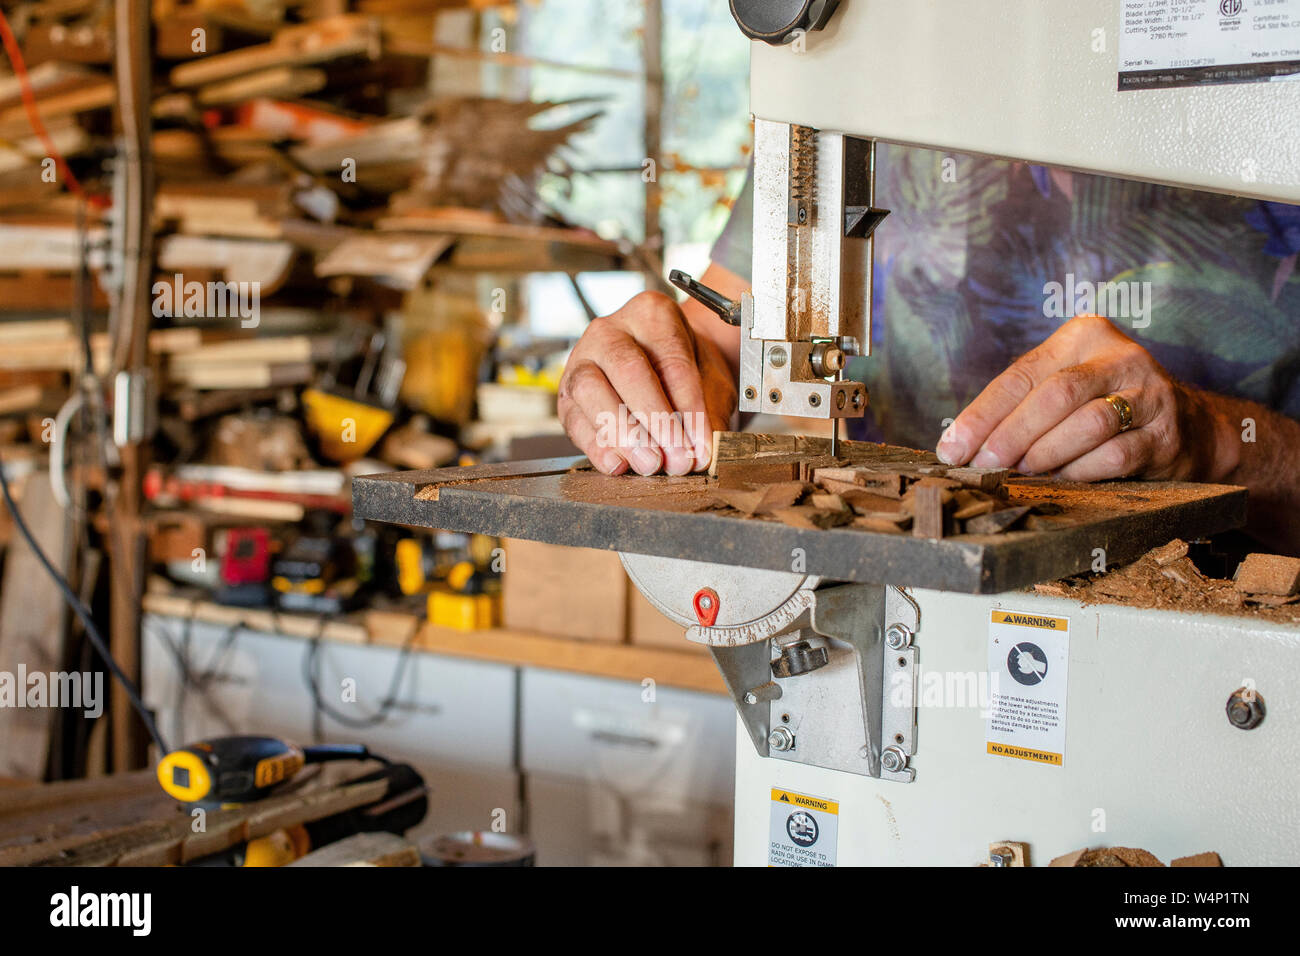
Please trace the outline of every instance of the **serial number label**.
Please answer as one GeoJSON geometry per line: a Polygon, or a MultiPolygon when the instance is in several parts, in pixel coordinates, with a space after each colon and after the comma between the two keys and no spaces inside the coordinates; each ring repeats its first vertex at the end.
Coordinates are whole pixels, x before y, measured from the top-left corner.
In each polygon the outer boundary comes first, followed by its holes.
{"type": "Polygon", "coordinates": [[[1122,91],[1300,79],[1300,0],[1121,0],[1118,88],[1122,91]]]}

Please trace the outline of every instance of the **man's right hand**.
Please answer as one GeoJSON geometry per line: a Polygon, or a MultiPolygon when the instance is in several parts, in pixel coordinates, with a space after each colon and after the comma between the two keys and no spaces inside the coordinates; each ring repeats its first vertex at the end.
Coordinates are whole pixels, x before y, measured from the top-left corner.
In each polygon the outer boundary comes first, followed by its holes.
{"type": "Polygon", "coordinates": [[[663,471],[674,476],[708,468],[711,455],[713,430],[726,430],[737,405],[736,374],[715,340],[694,330],[676,302],[663,294],[648,292],[638,295],[613,314],[593,320],[576,345],[559,384],[558,413],[570,438],[598,470],[613,475],[632,469],[643,476],[663,471]]]}

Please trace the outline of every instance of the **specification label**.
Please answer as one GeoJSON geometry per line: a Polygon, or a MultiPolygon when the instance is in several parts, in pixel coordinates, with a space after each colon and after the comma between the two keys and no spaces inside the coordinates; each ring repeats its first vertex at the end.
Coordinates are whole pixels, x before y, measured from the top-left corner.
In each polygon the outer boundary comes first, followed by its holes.
{"type": "Polygon", "coordinates": [[[779,867],[836,866],[838,826],[838,802],[774,788],[771,791],[771,806],[769,844],[769,866],[779,867]]]}
{"type": "Polygon", "coordinates": [[[991,755],[1018,759],[1062,767],[1065,753],[1066,703],[1069,651],[1069,618],[1003,610],[992,610],[990,618],[988,656],[990,703],[987,721],[986,752],[991,755]]]}
{"type": "Polygon", "coordinates": [[[1119,90],[1136,90],[1300,79],[1300,0],[1119,0],[1121,11],[1119,47],[1119,90]]]}

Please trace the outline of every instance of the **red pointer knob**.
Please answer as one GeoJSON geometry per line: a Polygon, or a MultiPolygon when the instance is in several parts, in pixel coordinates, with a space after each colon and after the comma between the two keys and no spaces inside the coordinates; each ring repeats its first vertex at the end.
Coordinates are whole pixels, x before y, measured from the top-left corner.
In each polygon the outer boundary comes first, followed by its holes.
{"type": "Polygon", "coordinates": [[[720,601],[716,592],[710,588],[702,588],[694,595],[693,604],[698,621],[701,625],[706,627],[713,626],[718,617],[720,601]]]}

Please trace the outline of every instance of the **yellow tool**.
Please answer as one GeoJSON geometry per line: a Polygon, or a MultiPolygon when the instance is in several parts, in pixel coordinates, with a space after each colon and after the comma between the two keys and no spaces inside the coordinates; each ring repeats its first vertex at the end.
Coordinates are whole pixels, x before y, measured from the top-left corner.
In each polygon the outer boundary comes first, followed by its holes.
{"type": "Polygon", "coordinates": [[[497,581],[485,575],[470,560],[453,565],[443,582],[434,585],[427,600],[428,620],[432,625],[466,631],[495,627],[500,621],[500,596],[497,581]]]}
{"type": "Polygon", "coordinates": [[[223,807],[242,804],[263,798],[275,787],[296,775],[306,764],[340,760],[384,759],[371,754],[364,745],[324,745],[302,748],[276,737],[262,736],[228,736],[198,742],[172,752],[163,757],[157,768],[157,777],[165,792],[181,802],[208,807],[223,807]]]}
{"type": "Polygon", "coordinates": [[[305,389],[302,398],[307,425],[318,440],[322,454],[341,464],[347,464],[364,456],[391,426],[395,418],[394,410],[405,371],[405,362],[391,353],[385,358],[387,340],[383,332],[375,332],[370,338],[369,345],[355,385],[350,391],[335,384],[336,369],[332,367],[319,387],[305,389]]]}
{"type": "Polygon", "coordinates": [[[322,453],[336,462],[345,464],[363,457],[383,435],[395,420],[392,410],[367,403],[354,397],[308,387],[301,395],[308,425],[319,441],[322,453]]]}

